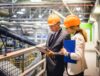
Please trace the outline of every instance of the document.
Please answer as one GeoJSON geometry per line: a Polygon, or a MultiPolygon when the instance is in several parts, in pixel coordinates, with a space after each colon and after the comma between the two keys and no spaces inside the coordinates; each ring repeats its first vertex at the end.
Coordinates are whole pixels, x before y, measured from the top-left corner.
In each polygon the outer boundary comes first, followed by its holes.
{"type": "Polygon", "coordinates": [[[48,51],[44,48],[46,47],[37,47],[35,48],[39,49],[40,52],[47,54],[48,51]]]}
{"type": "MultiPolygon", "coordinates": [[[[47,54],[49,51],[49,49],[45,47],[37,47],[35,48],[39,49],[40,52],[47,54]]],[[[58,52],[54,52],[54,55],[62,55],[58,52]]],[[[52,51],[52,50],[51,49],[51,51],[52,51]]]]}
{"type": "MultiPolygon", "coordinates": [[[[45,48],[46,47],[35,47],[40,50],[39,51],[45,54],[49,53],[48,52],[45,48]]],[[[56,65],[54,61],[49,57],[47,57],[47,58],[52,65],[55,66],[56,65]]]]}

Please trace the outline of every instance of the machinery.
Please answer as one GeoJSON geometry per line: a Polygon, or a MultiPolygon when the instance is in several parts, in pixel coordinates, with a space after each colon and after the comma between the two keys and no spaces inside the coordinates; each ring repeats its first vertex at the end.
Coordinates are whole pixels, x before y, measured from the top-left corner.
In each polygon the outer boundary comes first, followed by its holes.
{"type": "MultiPolygon", "coordinates": [[[[13,44],[16,48],[16,39],[18,44],[18,41],[21,42],[19,43],[21,47],[19,48],[22,48],[24,46],[23,43],[34,46],[36,45],[36,43],[31,41],[32,40],[30,40],[26,38],[22,35],[21,36],[15,33],[8,28],[7,23],[6,26],[3,24],[4,25],[0,24],[0,36],[2,44],[1,46],[2,51],[4,49],[4,55],[6,55],[7,49],[7,42],[10,40],[8,39],[13,39],[12,42],[13,40],[13,44]],[[2,49],[3,46],[4,48],[2,49]],[[21,45],[22,43],[22,47],[21,45]]],[[[8,43],[8,44],[9,44],[10,43],[8,43]]]]}

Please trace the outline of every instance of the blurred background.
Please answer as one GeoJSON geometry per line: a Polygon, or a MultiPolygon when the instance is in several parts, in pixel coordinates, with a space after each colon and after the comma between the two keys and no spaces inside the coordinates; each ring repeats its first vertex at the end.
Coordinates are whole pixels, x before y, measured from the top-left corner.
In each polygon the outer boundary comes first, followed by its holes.
{"type": "MultiPolygon", "coordinates": [[[[18,73],[14,76],[18,76],[20,75],[18,74],[23,72],[27,69],[25,68],[23,69],[24,66],[21,66],[25,63],[21,62],[22,60],[28,58],[28,59],[27,59],[29,63],[27,63],[24,65],[30,66],[34,66],[30,64],[32,63],[33,60],[34,62],[34,58],[39,57],[40,58],[38,62],[42,59],[42,58],[39,51],[38,53],[36,48],[35,51],[36,54],[32,53],[34,52],[28,53],[25,52],[29,50],[22,51],[21,49],[29,48],[33,46],[35,47],[37,45],[41,44],[46,43],[47,38],[50,31],[47,23],[47,19],[49,14],[54,13],[60,16],[61,18],[61,25],[64,30],[63,23],[63,18],[72,13],[76,15],[80,18],[81,22],[80,27],[86,30],[88,37],[88,41],[86,44],[86,57],[89,68],[86,72],[86,76],[100,76],[100,0],[0,0],[0,55],[0,61],[1,61],[6,58],[4,56],[2,60],[2,57],[2,56],[7,54],[8,53],[15,52],[15,53],[16,54],[11,54],[10,58],[11,60],[10,62],[11,62],[18,67],[17,69],[19,69],[19,64],[20,65],[21,71],[17,71],[18,73]],[[13,55],[17,55],[19,57],[15,57],[12,59],[13,55]],[[20,50],[18,54],[16,53],[16,51],[20,50]],[[30,59],[31,59],[30,63],[29,60],[30,59]],[[22,56],[19,56],[20,55],[22,56]],[[18,62],[20,63],[17,63],[18,62]]],[[[32,71],[29,76],[35,76],[32,71]]],[[[8,61],[5,65],[9,64],[9,63],[8,61]]],[[[9,59],[5,59],[7,60],[9,61],[9,59]]],[[[12,76],[13,76],[15,75],[11,75],[12,76]]],[[[9,58],[8,56],[7,58],[9,58]]],[[[6,74],[8,75],[8,73],[6,74]]],[[[35,66],[35,63],[34,64],[35,66]]],[[[1,71],[2,73],[2,70],[1,71]]],[[[10,71],[9,73],[10,74],[10,71]]]]}

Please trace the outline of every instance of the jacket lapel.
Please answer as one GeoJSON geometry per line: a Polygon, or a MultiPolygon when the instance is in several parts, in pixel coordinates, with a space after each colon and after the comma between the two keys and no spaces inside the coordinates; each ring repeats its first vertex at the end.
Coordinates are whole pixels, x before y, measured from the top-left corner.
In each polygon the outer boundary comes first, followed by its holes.
{"type": "Polygon", "coordinates": [[[56,39],[53,39],[52,43],[51,41],[52,45],[51,43],[51,48],[54,46],[59,37],[61,33],[62,29],[60,29],[57,34],[55,38],[56,39]]]}
{"type": "Polygon", "coordinates": [[[62,29],[60,29],[57,34],[56,37],[55,36],[54,38],[52,33],[48,38],[46,45],[49,49],[51,49],[55,46],[56,42],[58,39],[62,31],[62,29]]]}

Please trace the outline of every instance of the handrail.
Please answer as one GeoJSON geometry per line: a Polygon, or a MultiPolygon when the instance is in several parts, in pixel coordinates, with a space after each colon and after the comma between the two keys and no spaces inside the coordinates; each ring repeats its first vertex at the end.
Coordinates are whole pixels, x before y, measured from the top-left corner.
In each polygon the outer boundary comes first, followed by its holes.
{"type": "Polygon", "coordinates": [[[96,49],[95,50],[100,57],[100,52],[96,49]]]}
{"type": "MultiPolygon", "coordinates": [[[[41,44],[27,48],[19,50],[9,53],[8,52],[6,56],[2,55],[0,55],[0,60],[1,64],[0,67],[2,70],[2,72],[6,73],[7,76],[8,76],[9,73],[9,75],[12,74],[12,70],[11,72],[12,69],[11,68],[7,68],[12,64],[13,66],[10,67],[14,68],[12,67],[17,67],[13,69],[14,71],[15,72],[14,75],[20,76],[24,76],[32,74],[33,72],[38,70],[38,68],[37,67],[41,65],[42,64],[44,64],[40,67],[41,69],[42,70],[37,73],[37,76],[40,75],[45,74],[45,69],[46,61],[44,60],[46,60],[43,56],[44,59],[41,60],[42,59],[36,59],[38,58],[36,57],[37,58],[33,60],[33,62],[31,62],[31,65],[30,63],[29,65],[30,60],[28,60],[29,62],[28,62],[26,64],[25,59],[26,60],[25,56],[29,54],[26,53],[33,53],[35,51],[42,51],[40,50],[36,50],[38,46],[39,47],[44,47],[45,46],[45,42],[44,44],[41,44]],[[17,62],[13,63],[13,59],[16,60],[17,58],[21,58],[22,59],[18,59],[19,64],[17,64],[15,63],[17,62]],[[4,64],[2,63],[6,61],[10,62],[6,64],[4,64]],[[6,67],[7,71],[3,71],[6,67]],[[38,62],[36,63],[34,63],[35,60],[36,61],[38,62]],[[28,66],[25,66],[25,63],[26,65],[28,63],[28,66]],[[38,61],[36,60],[40,60],[39,61],[38,61]],[[21,73],[20,71],[21,69],[21,73]],[[21,66],[18,66],[19,65],[21,66]],[[26,68],[27,67],[29,68],[26,68]]],[[[39,55],[36,56],[40,57],[39,55]]]]}
{"type": "Polygon", "coordinates": [[[99,56],[100,56],[100,48],[98,50],[98,46],[99,48],[100,46],[100,40],[97,40],[97,44],[95,48],[95,49],[99,56]]]}
{"type": "Polygon", "coordinates": [[[5,59],[11,57],[15,57],[29,52],[33,51],[33,49],[37,48],[35,47],[40,47],[45,45],[45,43],[43,44],[41,44],[27,48],[19,50],[9,53],[8,52],[6,56],[2,55],[0,55],[0,60],[5,59]]]}
{"type": "MultiPolygon", "coordinates": [[[[18,76],[24,76],[31,72],[33,70],[38,66],[42,64],[42,63],[46,63],[45,62],[46,59],[44,59],[42,60],[35,65],[30,68],[29,69],[25,71],[20,75],[18,76]]],[[[45,68],[39,73],[39,74],[44,71],[45,71],[45,68]]],[[[45,65],[46,64],[44,64],[44,65],[45,65]]]]}

